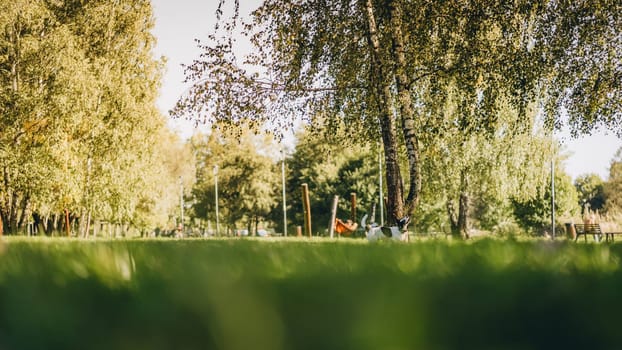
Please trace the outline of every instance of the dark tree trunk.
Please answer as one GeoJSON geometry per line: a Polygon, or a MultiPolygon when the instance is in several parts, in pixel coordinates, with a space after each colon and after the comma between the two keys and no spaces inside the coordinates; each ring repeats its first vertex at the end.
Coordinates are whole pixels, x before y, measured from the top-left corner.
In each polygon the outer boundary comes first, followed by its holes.
{"type": "Polygon", "coordinates": [[[33,223],[33,231],[36,235],[40,235],[41,232],[45,232],[44,228],[42,224],[43,222],[40,215],[36,212],[34,212],[32,213],[33,223]]]}
{"type": "Polygon", "coordinates": [[[461,186],[459,203],[458,226],[463,239],[469,239],[468,230],[468,220],[469,208],[470,206],[468,193],[469,185],[469,181],[467,171],[466,169],[463,169],[461,173],[461,186]]]}
{"type": "Polygon", "coordinates": [[[255,234],[252,229],[254,224],[256,228],[255,219],[254,217],[251,217],[248,222],[246,227],[248,232],[248,235],[251,236],[255,236],[255,234]]]}
{"type": "Polygon", "coordinates": [[[468,220],[469,202],[469,198],[467,194],[463,192],[460,196],[459,203],[458,226],[460,236],[464,239],[469,239],[468,228],[468,220]]]}
{"type": "Polygon", "coordinates": [[[456,212],[455,203],[453,200],[449,199],[446,204],[447,212],[449,217],[451,232],[452,236],[467,239],[469,238],[468,229],[468,217],[470,206],[468,191],[468,180],[465,169],[461,174],[461,178],[460,193],[458,201],[458,209],[456,212]]]}
{"type": "Polygon", "coordinates": [[[447,199],[446,207],[449,219],[451,235],[455,237],[460,236],[460,231],[458,221],[458,214],[455,207],[454,203],[451,199],[447,199]]]}
{"type": "Polygon", "coordinates": [[[10,202],[9,203],[9,216],[8,220],[9,220],[8,224],[9,228],[9,233],[15,233],[17,232],[18,222],[18,204],[17,206],[18,199],[18,195],[16,191],[13,191],[10,202]]]}
{"type": "MultiPolygon", "coordinates": [[[[28,207],[30,203],[30,198],[29,196],[25,196],[22,200],[19,217],[18,224],[18,228],[22,228],[24,226],[24,222],[26,219],[28,211],[28,207]]],[[[27,221],[26,224],[28,224],[27,221]]]]}

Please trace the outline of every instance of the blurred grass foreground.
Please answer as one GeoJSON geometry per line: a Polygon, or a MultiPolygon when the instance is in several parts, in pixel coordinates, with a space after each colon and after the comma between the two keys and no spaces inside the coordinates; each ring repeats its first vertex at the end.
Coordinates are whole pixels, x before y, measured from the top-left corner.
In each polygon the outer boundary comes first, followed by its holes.
{"type": "Polygon", "coordinates": [[[622,245],[575,244],[570,242],[482,240],[470,243],[439,241],[419,242],[412,244],[369,244],[353,240],[266,241],[250,240],[151,240],[99,241],[6,239],[0,242],[0,349],[319,349],[613,349],[622,347],[622,272],[620,266],[622,245]]]}

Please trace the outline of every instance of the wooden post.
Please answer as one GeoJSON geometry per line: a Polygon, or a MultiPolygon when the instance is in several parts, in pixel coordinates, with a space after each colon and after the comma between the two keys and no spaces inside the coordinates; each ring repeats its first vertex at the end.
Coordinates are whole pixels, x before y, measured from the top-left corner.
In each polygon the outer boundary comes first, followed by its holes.
{"type": "Polygon", "coordinates": [[[302,184],[303,204],[304,215],[305,227],[305,234],[309,237],[313,236],[312,235],[311,224],[311,220],[310,201],[309,196],[308,185],[305,183],[302,184]]]}
{"type": "Polygon", "coordinates": [[[66,234],[68,238],[70,235],[71,230],[70,226],[69,213],[68,209],[65,208],[65,220],[66,234]]]}
{"type": "Polygon", "coordinates": [[[329,230],[330,238],[334,238],[334,231],[335,227],[336,215],[337,208],[339,196],[335,195],[333,201],[331,213],[331,220],[329,224],[329,230]]]}
{"type": "Polygon", "coordinates": [[[351,220],[354,222],[356,222],[356,193],[352,192],[351,194],[350,192],[351,204],[351,220]]]}
{"type": "Polygon", "coordinates": [[[296,226],[297,237],[302,237],[302,227],[300,226],[296,226]]]}

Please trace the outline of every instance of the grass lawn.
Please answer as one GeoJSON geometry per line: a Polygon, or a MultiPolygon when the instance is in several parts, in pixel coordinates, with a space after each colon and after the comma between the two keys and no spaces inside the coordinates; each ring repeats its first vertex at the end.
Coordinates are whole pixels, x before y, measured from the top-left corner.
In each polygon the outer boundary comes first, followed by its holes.
{"type": "Polygon", "coordinates": [[[362,240],[294,239],[268,240],[243,239],[151,240],[85,240],[0,238],[0,350],[34,349],[376,349],[614,349],[622,347],[622,244],[577,244],[573,242],[480,240],[471,242],[423,241],[407,244],[383,242],[374,245],[362,240]]]}

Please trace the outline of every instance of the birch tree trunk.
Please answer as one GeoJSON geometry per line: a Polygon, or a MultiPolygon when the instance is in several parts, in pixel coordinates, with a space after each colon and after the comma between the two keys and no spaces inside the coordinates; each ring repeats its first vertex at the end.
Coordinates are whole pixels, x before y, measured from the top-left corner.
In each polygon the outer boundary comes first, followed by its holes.
{"type": "Polygon", "coordinates": [[[397,91],[404,139],[407,151],[407,155],[409,167],[409,186],[408,195],[405,201],[405,215],[412,215],[419,202],[421,187],[420,158],[418,139],[415,128],[415,119],[411,95],[409,90],[412,83],[406,72],[407,65],[406,60],[403,27],[403,12],[401,0],[394,0],[389,2],[391,32],[393,43],[392,49],[393,60],[395,64],[396,87],[397,91]]]}
{"type": "Polygon", "coordinates": [[[448,199],[446,206],[449,218],[451,231],[452,236],[465,239],[469,238],[468,231],[468,217],[470,206],[468,191],[469,184],[468,177],[466,170],[462,170],[461,177],[460,192],[458,202],[458,211],[456,211],[454,200],[448,199]]]}
{"type": "Polygon", "coordinates": [[[388,200],[387,205],[388,221],[393,224],[405,214],[403,196],[404,191],[398,159],[398,151],[397,153],[398,142],[395,122],[394,118],[395,112],[393,104],[393,95],[391,91],[393,76],[390,68],[383,55],[382,48],[380,42],[372,0],[367,0],[363,3],[368,26],[368,40],[372,56],[372,70],[370,79],[374,88],[374,94],[378,105],[381,131],[384,150],[388,200]]]}

